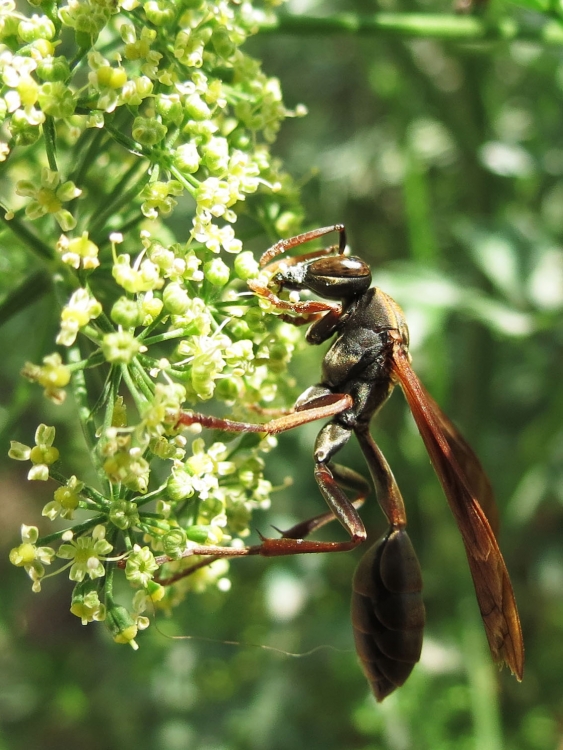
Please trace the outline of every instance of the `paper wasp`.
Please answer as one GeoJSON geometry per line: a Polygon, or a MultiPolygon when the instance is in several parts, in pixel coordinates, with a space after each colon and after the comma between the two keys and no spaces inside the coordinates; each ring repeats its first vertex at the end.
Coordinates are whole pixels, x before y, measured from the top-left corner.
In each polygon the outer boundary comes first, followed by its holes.
{"type": "Polygon", "coordinates": [[[336,337],[324,358],[320,383],[309,388],[299,397],[291,413],[261,425],[181,412],[178,425],[199,424],[221,430],[275,434],[320,418],[330,418],[317,437],[314,449],[314,476],[331,512],[298,524],[275,539],[263,538],[260,544],[237,551],[214,547],[201,547],[198,553],[229,556],[255,554],[270,556],[350,550],[366,540],[366,530],[357,510],[369,492],[369,485],[361,475],[331,460],[355,433],[370,471],[379,503],[390,525],[386,534],[362,557],[353,578],[352,621],[357,652],[377,700],[381,701],[407,679],[420,656],[425,619],[420,566],[406,530],[406,514],[402,496],[388,464],[369,432],[370,422],[398,384],[402,388],[462,536],[492,657],[498,665],[507,664],[519,681],[523,676],[524,648],[517,608],[509,576],[496,539],[497,515],[491,485],[472,449],[422,386],[410,365],[408,328],[402,310],[389,296],[371,284],[371,270],[361,258],[344,255],[346,242],[344,225],[333,225],[279,241],[262,255],[261,264],[272,274],[269,283],[249,282],[250,288],[280,311],[282,318],[297,325],[311,323],[305,339],[315,345],[336,337]],[[339,232],[339,245],[307,254],[274,261],[279,254],[333,231],[339,232]],[[351,537],[343,542],[311,541],[308,534],[336,517],[351,537]],[[290,301],[279,297],[282,290],[310,290],[322,300],[290,301]],[[341,487],[357,493],[352,502],[341,487]]]}

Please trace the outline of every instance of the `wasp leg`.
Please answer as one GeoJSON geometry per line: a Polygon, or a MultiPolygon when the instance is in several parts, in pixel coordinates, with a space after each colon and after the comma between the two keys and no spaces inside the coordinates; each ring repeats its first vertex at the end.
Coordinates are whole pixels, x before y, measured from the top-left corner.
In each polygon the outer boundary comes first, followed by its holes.
{"type": "Polygon", "coordinates": [[[188,411],[180,413],[176,425],[189,426],[200,423],[203,427],[230,432],[249,432],[269,434],[277,434],[316,420],[331,417],[351,407],[353,402],[351,397],[346,394],[336,394],[323,392],[323,394],[311,401],[306,407],[302,407],[291,413],[262,424],[235,421],[188,411]]]}
{"type": "Polygon", "coordinates": [[[261,284],[255,280],[250,280],[248,283],[249,288],[257,295],[267,300],[278,310],[285,310],[303,315],[311,316],[310,321],[314,321],[316,314],[328,311],[340,312],[341,308],[340,304],[317,300],[299,301],[293,302],[289,300],[282,300],[273,292],[268,287],[261,284]]]}
{"type": "Polygon", "coordinates": [[[372,477],[376,491],[378,502],[389,523],[392,528],[405,528],[407,523],[406,511],[401,493],[391,470],[383,454],[370,435],[368,427],[356,428],[356,435],[372,477]]]}
{"type": "Polygon", "coordinates": [[[419,563],[406,530],[406,515],[402,496],[385,458],[365,428],[357,431],[357,436],[369,466],[376,489],[379,503],[390,524],[389,530],[361,559],[354,576],[351,610],[355,644],[364,672],[378,701],[382,700],[405,682],[420,657],[425,619],[425,610],[422,598],[422,578],[419,563]]]}
{"type": "MultiPolygon", "coordinates": [[[[363,523],[353,503],[339,486],[338,480],[342,478],[342,472],[338,466],[331,463],[332,457],[349,441],[353,429],[333,421],[323,427],[316,440],[314,452],[315,464],[314,475],[320,490],[328,505],[332,515],[337,519],[348,533],[350,537],[349,541],[337,542],[316,542],[296,540],[299,544],[308,546],[307,551],[345,551],[353,548],[365,541],[367,534],[363,523]]],[[[323,390],[323,386],[315,386],[304,393],[302,398],[308,395],[312,397],[323,390]]],[[[349,472],[342,483],[346,486],[346,479],[350,480],[353,472],[349,472]]],[[[273,540],[279,543],[286,540],[273,540]]]]}
{"type": "MultiPolygon", "coordinates": [[[[357,495],[352,504],[356,510],[363,505],[370,490],[370,486],[363,476],[349,468],[338,464],[330,464],[330,469],[337,482],[344,487],[351,490],[356,491],[357,495]]],[[[280,532],[284,538],[299,539],[304,539],[316,530],[337,519],[333,512],[330,511],[306,520],[299,523],[287,530],[280,532]]]]}
{"type": "Polygon", "coordinates": [[[260,265],[265,266],[272,258],[293,248],[298,246],[334,231],[338,231],[340,234],[338,249],[338,253],[342,254],[346,246],[346,237],[344,224],[337,224],[331,226],[320,228],[306,232],[290,238],[280,240],[263,253],[260,260],[260,265]]]}

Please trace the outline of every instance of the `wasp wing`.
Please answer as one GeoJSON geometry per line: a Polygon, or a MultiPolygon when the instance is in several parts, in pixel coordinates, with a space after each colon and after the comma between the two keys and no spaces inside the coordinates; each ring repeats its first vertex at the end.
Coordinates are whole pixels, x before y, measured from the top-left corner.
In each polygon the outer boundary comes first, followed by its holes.
{"type": "Polygon", "coordinates": [[[499,516],[492,486],[487,475],[474,451],[422,384],[418,381],[419,386],[427,400],[429,408],[432,412],[461,470],[472,496],[478,499],[478,503],[486,516],[493,533],[498,537],[499,527],[499,516]]]}
{"type": "Polygon", "coordinates": [[[402,388],[459,528],[463,539],[480,610],[493,659],[500,665],[506,663],[519,681],[523,677],[524,649],[521,628],[513,590],[505,564],[489,520],[496,522],[492,490],[478,459],[451,422],[427,393],[412,369],[408,357],[401,343],[397,341],[392,358],[392,371],[402,388]],[[479,502],[482,491],[487,509],[487,516],[479,502]]]}

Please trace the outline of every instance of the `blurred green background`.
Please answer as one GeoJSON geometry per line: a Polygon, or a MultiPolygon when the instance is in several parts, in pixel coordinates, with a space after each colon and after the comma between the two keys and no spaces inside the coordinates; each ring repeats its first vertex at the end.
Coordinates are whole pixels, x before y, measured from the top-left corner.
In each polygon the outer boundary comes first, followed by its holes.
{"type": "MultiPolygon", "coordinates": [[[[563,47],[547,49],[524,42],[481,45],[379,37],[260,35],[247,43],[248,52],[262,59],[266,73],[280,77],[287,106],[306,103],[310,116],[285,123],[275,150],[302,185],[307,226],[346,222],[353,251],[372,264],[375,282],[402,304],[411,325],[413,365],[425,384],[475,447],[493,481],[502,519],[501,544],[519,603],[526,645],[525,679],[521,685],[491,664],[461,540],[401,394],[397,392],[373,426],[373,434],[389,460],[407,503],[411,535],[423,568],[428,622],[422,659],[404,688],[376,707],[354,655],[348,614],[351,578],[360,553],[232,562],[232,590],[191,596],[169,621],[162,614],[141,640],[139,653],[112,643],[101,626],[83,627],[68,611],[70,584],[58,578],[45,583],[43,593],[34,596],[23,573],[9,566],[6,554],[18,542],[20,520],[34,521],[50,490],[25,483],[26,468],[2,458],[0,641],[0,750],[61,748],[187,750],[337,750],[549,749],[563,747],[563,450],[561,366],[563,362],[563,47]],[[282,652],[303,653],[321,647],[299,659],[282,652]]],[[[65,416],[43,401],[39,391],[17,377],[24,359],[37,361],[52,348],[52,320],[42,300],[1,330],[2,457],[10,439],[28,440],[41,409],[46,422],[61,424],[65,416]]],[[[267,476],[280,486],[289,475],[294,485],[276,494],[272,512],[255,516],[254,525],[266,534],[271,524],[282,527],[321,511],[324,505],[312,478],[312,446],[318,426],[311,425],[281,437],[267,476]]],[[[378,5],[357,0],[333,9],[451,12],[449,4],[435,0],[384,0],[378,5]]],[[[322,352],[308,347],[292,364],[298,392],[317,380],[322,352]]],[[[382,515],[372,500],[362,512],[373,540],[384,530],[382,515]]],[[[356,445],[346,449],[347,464],[366,473],[356,445]]],[[[285,9],[295,13],[320,11],[311,3],[295,0],[285,9]]],[[[523,8],[499,5],[499,13],[524,14],[523,8]]],[[[80,450],[68,429],[69,450],[80,450]]]]}

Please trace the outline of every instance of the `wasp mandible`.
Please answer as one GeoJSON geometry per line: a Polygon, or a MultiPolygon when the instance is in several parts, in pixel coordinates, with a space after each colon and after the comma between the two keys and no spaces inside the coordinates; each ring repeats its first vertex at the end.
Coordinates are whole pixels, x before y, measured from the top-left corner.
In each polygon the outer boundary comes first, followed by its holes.
{"type": "Polygon", "coordinates": [[[293,527],[275,539],[263,538],[261,543],[238,551],[215,547],[201,548],[198,553],[226,556],[256,554],[271,556],[349,550],[366,541],[366,530],[357,510],[370,490],[364,477],[332,460],[354,432],[368,465],[379,503],[390,525],[385,535],[363,555],[353,578],[352,619],[356,648],[366,676],[378,702],[404,683],[420,657],[425,619],[420,566],[406,529],[407,520],[403,499],[389,465],[370,434],[370,422],[398,384],[402,388],[462,536],[492,657],[498,665],[506,664],[519,681],[523,676],[524,648],[518,612],[510,579],[496,539],[498,524],[492,487],[475,453],[419,381],[410,364],[408,328],[402,310],[386,293],[371,285],[371,270],[361,258],[344,255],[346,236],[343,224],[316,229],[278,242],[263,254],[260,263],[272,275],[269,283],[248,282],[255,294],[270,301],[285,320],[296,325],[310,324],[305,340],[316,345],[335,337],[323,360],[321,381],[300,395],[291,413],[263,424],[239,422],[182,411],[177,424],[199,424],[221,430],[275,434],[321,418],[331,418],[320,431],[314,447],[314,476],[330,511],[293,527]],[[274,260],[278,255],[331,232],[339,232],[339,244],[304,255],[274,260]],[[337,518],[351,538],[343,542],[314,541],[307,538],[315,529],[337,518]],[[282,290],[312,290],[321,300],[290,301],[280,298],[282,290]],[[352,501],[342,488],[357,493],[352,501]]]}

